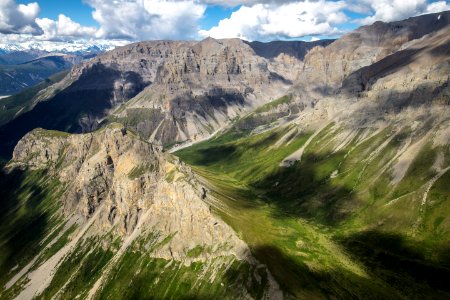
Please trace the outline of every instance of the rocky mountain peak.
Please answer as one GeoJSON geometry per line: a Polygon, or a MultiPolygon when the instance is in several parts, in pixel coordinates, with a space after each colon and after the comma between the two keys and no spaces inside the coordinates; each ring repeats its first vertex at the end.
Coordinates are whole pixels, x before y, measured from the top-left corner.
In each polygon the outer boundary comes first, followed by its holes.
{"type": "Polygon", "coordinates": [[[298,86],[306,87],[311,90],[319,90],[322,92],[333,93],[339,88],[341,83],[347,76],[361,68],[372,64],[394,53],[407,43],[415,39],[418,39],[430,33],[439,31],[450,24],[450,11],[413,17],[406,20],[388,23],[378,21],[371,25],[364,26],[356,30],[345,35],[325,48],[319,47],[312,49],[305,57],[305,62],[302,74],[299,78],[298,86]]]}
{"type": "MultiPolygon", "coordinates": [[[[72,72],[77,74],[97,63],[103,66],[138,76],[148,86],[113,114],[118,119],[131,119],[136,110],[146,109],[145,114],[153,114],[154,118],[142,120],[138,119],[131,126],[146,138],[164,144],[194,140],[206,137],[224,125],[228,120],[237,116],[250,109],[280,96],[289,88],[291,81],[283,76],[280,71],[273,68],[264,58],[257,55],[249,45],[238,39],[215,40],[210,38],[199,42],[161,41],[139,43],[119,48],[100,57],[72,72]]],[[[127,83],[122,83],[117,85],[126,87],[127,83]]]]}

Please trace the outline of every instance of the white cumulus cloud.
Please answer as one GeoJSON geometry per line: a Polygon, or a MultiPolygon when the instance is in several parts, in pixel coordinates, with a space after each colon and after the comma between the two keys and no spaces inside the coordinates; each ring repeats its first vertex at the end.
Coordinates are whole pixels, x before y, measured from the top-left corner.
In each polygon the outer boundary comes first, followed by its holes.
{"type": "Polygon", "coordinates": [[[250,6],[242,6],[228,18],[221,20],[218,25],[213,27],[209,30],[203,30],[199,32],[202,37],[210,36],[216,38],[242,38],[248,40],[261,40],[279,38],[292,38],[301,37],[309,35],[316,35],[335,34],[339,32],[335,25],[343,23],[347,21],[347,17],[343,11],[346,6],[345,1],[330,1],[321,0],[317,1],[306,1],[277,4],[257,4],[250,6]]]}
{"type": "Polygon", "coordinates": [[[43,33],[42,29],[37,25],[36,20],[40,10],[38,3],[35,2],[24,5],[25,4],[18,4],[13,0],[0,0],[0,33],[5,34],[19,34],[23,33],[28,34],[39,35],[43,33]]]}
{"type": "Polygon", "coordinates": [[[294,2],[300,2],[297,0],[245,0],[199,0],[199,2],[212,5],[217,5],[225,7],[234,7],[239,5],[250,6],[254,5],[255,4],[269,4],[267,3],[280,5],[282,4],[294,2]]]}
{"type": "Polygon", "coordinates": [[[75,22],[70,18],[62,14],[61,13],[56,21],[46,18],[36,19],[37,24],[43,29],[44,34],[36,39],[45,40],[65,40],[75,38],[91,38],[95,37],[98,28],[92,27],[87,27],[75,22]]]}
{"type": "Polygon", "coordinates": [[[59,15],[57,19],[39,18],[39,0],[28,0],[37,2],[26,4],[17,4],[16,0],[0,0],[0,42],[5,43],[9,41],[13,43],[30,42],[35,41],[66,42],[90,40],[132,41],[162,39],[198,39],[210,36],[216,38],[240,38],[248,40],[260,40],[289,39],[310,36],[319,37],[325,35],[339,35],[348,28],[361,24],[370,24],[379,20],[387,22],[404,19],[422,14],[450,10],[450,0],[278,0],[81,0],[92,8],[92,16],[97,25],[93,26],[85,26],[72,20],[69,13],[59,15]],[[228,17],[224,18],[211,28],[199,28],[204,18],[208,18],[205,12],[209,5],[218,5],[224,7],[235,7],[236,11],[228,17]],[[348,10],[364,15],[358,19],[349,19],[348,10]]]}
{"type": "Polygon", "coordinates": [[[97,36],[104,38],[123,38],[132,40],[145,39],[178,39],[195,38],[198,31],[198,22],[202,17],[207,6],[194,0],[184,1],[146,0],[86,0],[86,3],[94,9],[93,16],[94,20],[98,22],[100,26],[97,36]]]}
{"type": "Polygon", "coordinates": [[[357,3],[349,6],[355,10],[355,11],[366,12],[370,14],[369,16],[357,21],[362,24],[370,24],[376,21],[381,21],[390,22],[404,19],[426,13],[437,12],[450,9],[450,5],[444,1],[439,1],[430,3],[426,0],[361,0],[354,3],[357,3]]]}
{"type": "Polygon", "coordinates": [[[431,3],[427,6],[425,14],[426,13],[435,13],[450,10],[450,3],[448,3],[445,1],[440,1],[432,3],[431,3]]]}

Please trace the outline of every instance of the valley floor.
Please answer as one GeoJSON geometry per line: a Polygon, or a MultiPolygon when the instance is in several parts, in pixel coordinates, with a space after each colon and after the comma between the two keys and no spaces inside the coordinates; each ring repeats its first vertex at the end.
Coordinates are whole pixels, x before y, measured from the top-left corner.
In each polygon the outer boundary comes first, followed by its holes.
{"type": "Polygon", "coordinates": [[[431,171],[425,161],[443,160],[442,165],[449,165],[449,155],[445,148],[433,148],[425,143],[404,173],[399,183],[391,184],[391,165],[405,149],[405,144],[412,133],[387,128],[372,132],[362,129],[348,133],[333,122],[317,133],[300,131],[288,126],[255,135],[237,133],[231,130],[223,135],[174,153],[190,165],[209,187],[214,199],[210,204],[214,211],[236,230],[241,238],[248,244],[257,260],[267,265],[287,297],[304,299],[336,297],[341,299],[358,298],[368,299],[431,298],[448,298],[450,291],[446,281],[450,275],[449,245],[446,209],[449,208],[450,192],[447,185],[450,174],[447,168],[438,173],[431,171]],[[302,158],[289,167],[280,167],[280,162],[305,145],[302,158]],[[425,204],[418,204],[428,197],[425,204]]]}

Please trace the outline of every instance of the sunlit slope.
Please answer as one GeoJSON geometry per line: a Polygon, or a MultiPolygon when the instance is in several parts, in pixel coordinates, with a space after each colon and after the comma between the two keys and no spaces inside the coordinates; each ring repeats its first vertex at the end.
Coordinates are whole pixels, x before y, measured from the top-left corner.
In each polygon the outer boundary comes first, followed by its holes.
{"type": "Polygon", "coordinates": [[[435,122],[420,118],[411,124],[405,121],[374,127],[349,129],[345,124],[330,122],[307,128],[291,123],[258,134],[249,130],[240,130],[247,121],[241,120],[227,132],[213,139],[179,151],[175,154],[195,168],[208,184],[216,199],[211,205],[242,237],[250,246],[254,255],[269,268],[286,293],[299,298],[336,296],[340,298],[357,297],[361,298],[444,297],[450,294],[446,281],[450,274],[450,261],[448,255],[450,244],[450,210],[449,169],[450,164],[449,141],[445,138],[449,121],[435,122]]]}

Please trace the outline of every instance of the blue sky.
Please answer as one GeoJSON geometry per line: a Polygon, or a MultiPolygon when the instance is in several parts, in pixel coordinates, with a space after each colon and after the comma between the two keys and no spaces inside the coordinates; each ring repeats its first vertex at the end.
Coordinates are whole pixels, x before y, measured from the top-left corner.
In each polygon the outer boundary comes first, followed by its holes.
{"type": "Polygon", "coordinates": [[[217,5],[208,5],[205,11],[205,13],[200,23],[201,28],[208,30],[219,23],[220,20],[227,18],[234,12],[238,10],[241,6],[240,5],[233,7],[225,7],[217,5]]]}
{"type": "MultiPolygon", "coordinates": [[[[52,19],[57,19],[60,13],[70,17],[73,20],[85,26],[94,26],[98,25],[92,17],[92,8],[81,0],[37,0],[41,10],[40,17],[52,19]]],[[[217,25],[221,19],[229,18],[232,13],[238,10],[243,5],[227,6],[223,6],[213,4],[215,5],[207,5],[204,15],[199,24],[202,29],[208,30],[217,25]]],[[[348,22],[339,26],[344,30],[351,30],[359,26],[357,24],[348,22]]],[[[350,11],[346,11],[346,14],[352,19],[364,17],[368,15],[355,13],[350,11]]],[[[27,4],[35,1],[25,0],[20,0],[16,3],[23,4],[27,4]]]]}
{"type": "Polygon", "coordinates": [[[271,0],[93,0],[0,0],[0,42],[7,40],[63,41],[84,40],[122,40],[129,41],[159,39],[201,39],[208,36],[216,38],[228,38],[237,37],[249,40],[306,40],[337,37],[362,25],[369,24],[379,20],[389,22],[427,13],[437,12],[450,9],[450,0],[271,0]]]}
{"type": "Polygon", "coordinates": [[[73,20],[86,26],[93,26],[97,25],[97,24],[92,17],[92,8],[88,5],[84,3],[80,0],[39,0],[37,1],[21,0],[16,2],[19,4],[27,4],[33,2],[37,2],[40,7],[40,17],[52,19],[57,19],[59,14],[63,14],[70,17],[73,20]]]}
{"type": "MultiPolygon", "coordinates": [[[[52,19],[57,19],[60,13],[70,17],[73,20],[85,26],[94,26],[98,25],[92,17],[92,8],[81,0],[37,0],[41,10],[40,17],[52,19]]],[[[200,27],[203,29],[209,29],[218,24],[220,20],[227,18],[231,15],[231,13],[238,10],[242,5],[237,5],[233,7],[222,6],[218,5],[207,5],[203,18],[200,21],[200,27]]],[[[18,0],[17,4],[27,4],[35,1],[23,0],[18,0]]]]}

